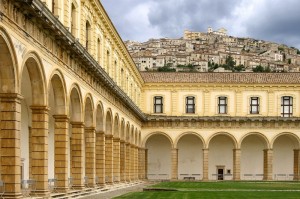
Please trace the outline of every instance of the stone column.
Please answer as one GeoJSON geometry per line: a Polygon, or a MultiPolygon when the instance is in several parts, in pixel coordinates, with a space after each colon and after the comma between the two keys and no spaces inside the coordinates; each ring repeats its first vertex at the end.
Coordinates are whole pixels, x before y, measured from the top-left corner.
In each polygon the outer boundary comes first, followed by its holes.
{"type": "Polygon", "coordinates": [[[134,147],[135,155],[135,160],[134,175],[134,180],[136,180],[137,181],[139,177],[138,176],[138,172],[139,174],[138,169],[138,154],[139,156],[138,146],[136,146],[134,147]]]}
{"type": "Polygon", "coordinates": [[[89,182],[88,183],[90,187],[94,187],[95,185],[95,166],[96,154],[95,149],[96,147],[95,142],[96,140],[95,127],[86,127],[85,130],[85,172],[86,170],[85,174],[88,178],[89,182]]]}
{"type": "Polygon", "coordinates": [[[299,153],[299,149],[294,149],[294,176],[293,180],[299,180],[299,169],[300,163],[299,165],[300,158],[299,153]]]}
{"type": "Polygon", "coordinates": [[[96,175],[99,179],[99,183],[102,187],[103,186],[105,185],[105,136],[104,132],[97,132],[96,135],[96,175]]]}
{"type": "Polygon", "coordinates": [[[114,138],[113,140],[114,144],[113,149],[113,166],[114,164],[113,168],[114,182],[120,182],[120,138],[114,138]]]}
{"type": "Polygon", "coordinates": [[[112,184],[113,182],[113,135],[105,135],[105,173],[106,183],[112,184]]]}
{"type": "Polygon", "coordinates": [[[125,165],[126,175],[126,181],[129,182],[130,182],[131,168],[130,170],[131,166],[130,161],[131,160],[130,155],[130,143],[126,142],[125,147],[126,145],[126,161],[125,165]]]}
{"type": "Polygon", "coordinates": [[[145,149],[145,174],[144,178],[147,179],[148,179],[148,149],[145,149]]]}
{"type": "Polygon", "coordinates": [[[32,145],[32,158],[31,169],[32,178],[36,180],[36,189],[35,194],[44,197],[48,197],[50,193],[48,189],[48,119],[48,108],[45,106],[31,106],[32,112],[32,129],[31,127],[32,139],[31,141],[32,145]]]}
{"type": "Polygon", "coordinates": [[[239,149],[233,149],[233,180],[240,180],[240,173],[241,157],[241,150],[239,149]]]}
{"type": "Polygon", "coordinates": [[[264,175],[263,180],[273,180],[273,151],[272,149],[265,149],[264,152],[264,175]]]}
{"type": "Polygon", "coordinates": [[[135,154],[134,145],[132,144],[130,144],[130,180],[133,181],[134,181],[134,167],[135,163],[134,152],[135,154]]]}
{"type": "Polygon", "coordinates": [[[125,152],[126,148],[125,142],[126,141],[122,140],[120,142],[120,168],[121,182],[124,182],[126,179],[126,169],[125,165],[126,161],[126,150],[125,152]]]}
{"type": "Polygon", "coordinates": [[[84,177],[83,172],[84,174],[84,126],[83,122],[71,122],[72,127],[71,146],[71,176],[74,180],[73,184],[75,188],[79,189],[83,189],[84,187],[83,179],[84,177]]]}
{"type": "Polygon", "coordinates": [[[141,148],[139,150],[139,178],[140,180],[144,180],[145,178],[145,149],[141,148]]]}
{"type": "Polygon", "coordinates": [[[209,149],[203,149],[203,179],[201,180],[206,181],[210,180],[209,179],[208,176],[209,164],[209,160],[208,162],[209,158],[209,149]]]}
{"type": "Polygon", "coordinates": [[[171,173],[171,180],[177,180],[178,178],[178,149],[174,148],[171,151],[171,166],[172,164],[171,173]]]}
{"type": "Polygon", "coordinates": [[[21,163],[20,158],[20,131],[21,123],[20,125],[21,117],[21,101],[22,97],[18,94],[0,94],[0,99],[1,121],[1,167],[1,178],[5,183],[5,191],[4,198],[22,198],[21,189],[21,178],[20,167],[21,163]]]}
{"type": "Polygon", "coordinates": [[[57,179],[57,189],[61,192],[67,192],[68,188],[68,158],[69,138],[69,134],[68,130],[69,124],[69,120],[67,115],[54,115],[55,122],[54,126],[55,146],[55,176],[57,179]]]}

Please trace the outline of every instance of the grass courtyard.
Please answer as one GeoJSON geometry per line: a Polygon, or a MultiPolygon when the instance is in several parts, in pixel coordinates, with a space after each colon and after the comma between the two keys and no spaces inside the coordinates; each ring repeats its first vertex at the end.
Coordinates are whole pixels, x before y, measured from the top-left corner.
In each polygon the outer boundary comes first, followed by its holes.
{"type": "Polygon", "coordinates": [[[147,187],[153,189],[149,191],[130,193],[126,194],[116,198],[119,199],[199,199],[253,199],[251,198],[260,199],[300,199],[300,182],[271,182],[253,181],[241,182],[223,181],[221,182],[164,182],[147,187]]]}

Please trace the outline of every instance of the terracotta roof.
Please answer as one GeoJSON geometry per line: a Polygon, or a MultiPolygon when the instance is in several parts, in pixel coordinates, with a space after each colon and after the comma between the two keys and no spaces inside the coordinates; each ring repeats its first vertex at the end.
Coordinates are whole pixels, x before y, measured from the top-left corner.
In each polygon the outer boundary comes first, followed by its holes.
{"type": "Polygon", "coordinates": [[[249,84],[299,84],[300,87],[300,73],[197,73],[165,72],[141,72],[142,77],[146,83],[221,83],[230,84],[234,83],[249,84]]]}

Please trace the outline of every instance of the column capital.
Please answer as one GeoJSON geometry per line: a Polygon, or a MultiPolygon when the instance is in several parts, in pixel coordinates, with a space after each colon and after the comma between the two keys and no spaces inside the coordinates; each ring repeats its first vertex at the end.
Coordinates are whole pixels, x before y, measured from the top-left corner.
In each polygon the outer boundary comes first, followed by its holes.
{"type": "Polygon", "coordinates": [[[45,113],[49,111],[49,107],[45,106],[38,106],[32,105],[34,106],[30,106],[31,109],[33,113],[45,113]]]}
{"type": "Polygon", "coordinates": [[[236,148],[232,150],[235,152],[236,151],[241,151],[241,149],[240,148],[236,148]]]}
{"type": "Polygon", "coordinates": [[[120,143],[122,144],[126,144],[126,141],[122,139],[120,139],[120,143]]]}
{"type": "Polygon", "coordinates": [[[113,139],[113,135],[111,134],[105,134],[105,138],[109,139],[113,139]]]}
{"type": "Polygon", "coordinates": [[[113,140],[116,141],[120,141],[120,138],[116,137],[113,137],[113,140]]]}
{"type": "Polygon", "coordinates": [[[21,100],[25,98],[21,95],[17,93],[0,93],[1,102],[2,101],[6,101],[17,100],[21,100]]]}
{"type": "Polygon", "coordinates": [[[273,151],[273,149],[269,148],[271,149],[263,149],[263,151],[270,152],[268,151],[273,151]]]}
{"type": "Polygon", "coordinates": [[[103,130],[99,130],[95,132],[97,133],[95,134],[99,134],[102,135],[103,134],[104,136],[104,131],[103,130]]]}
{"type": "Polygon", "coordinates": [[[73,121],[69,123],[73,126],[71,127],[83,128],[84,127],[84,123],[82,122],[76,122],[73,121]]]}
{"type": "Polygon", "coordinates": [[[85,130],[91,131],[95,131],[95,127],[85,127],[85,130]]]}
{"type": "Polygon", "coordinates": [[[210,149],[206,148],[201,149],[204,151],[202,152],[210,151],[208,150],[210,149]]]}
{"type": "Polygon", "coordinates": [[[59,121],[63,122],[64,121],[68,122],[69,120],[69,119],[68,115],[53,115],[53,119],[54,117],[55,121],[59,121]]]}

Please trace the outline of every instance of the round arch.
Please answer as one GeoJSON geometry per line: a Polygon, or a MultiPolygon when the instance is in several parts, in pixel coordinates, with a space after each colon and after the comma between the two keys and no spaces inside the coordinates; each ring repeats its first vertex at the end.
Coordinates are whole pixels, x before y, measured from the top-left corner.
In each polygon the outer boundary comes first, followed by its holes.
{"type": "Polygon", "coordinates": [[[113,133],[114,137],[120,138],[120,126],[119,117],[118,113],[116,113],[114,119],[114,125],[113,123],[114,127],[113,133]]]}
{"type": "Polygon", "coordinates": [[[125,140],[126,138],[126,133],[125,120],[123,117],[121,120],[121,126],[120,130],[121,128],[120,138],[121,140],[125,140]]]}
{"type": "MultiPolygon", "coordinates": [[[[22,79],[24,74],[24,73],[28,72],[28,75],[30,79],[32,91],[32,105],[46,106],[47,102],[47,93],[46,95],[47,88],[45,75],[43,65],[41,60],[37,53],[33,51],[29,51],[24,57],[21,72],[21,79],[20,84],[22,84],[22,79]]],[[[22,89],[22,85],[18,86],[22,89]]]]}
{"type": "Polygon", "coordinates": [[[0,55],[0,59],[3,63],[3,64],[0,68],[0,93],[20,93],[20,91],[17,87],[19,84],[19,79],[17,74],[18,68],[18,63],[16,54],[13,43],[9,35],[6,31],[1,25],[0,27],[0,47],[1,51],[0,55]]]}
{"type": "Polygon", "coordinates": [[[99,101],[96,107],[97,107],[96,110],[96,120],[95,122],[96,132],[104,132],[104,113],[103,104],[99,101]]]}
{"type": "Polygon", "coordinates": [[[208,148],[210,143],[212,139],[216,137],[216,136],[223,135],[230,138],[233,142],[234,148],[237,149],[238,147],[238,143],[236,139],[232,134],[225,132],[220,132],[216,133],[209,137],[209,138],[206,145],[204,146],[207,148],[208,148]]]}
{"type": "Polygon", "coordinates": [[[288,132],[285,132],[281,133],[277,135],[271,140],[270,144],[270,148],[273,149],[274,143],[279,137],[284,136],[288,136],[288,137],[293,139],[294,141],[293,141],[296,146],[295,146],[296,148],[294,149],[299,149],[300,140],[298,136],[296,134],[288,132]],[[296,139],[297,141],[296,143],[295,141],[296,139]]]}
{"type": "MultiPolygon", "coordinates": [[[[59,115],[66,115],[67,113],[67,105],[66,107],[67,101],[67,94],[65,81],[64,77],[62,73],[59,69],[57,69],[53,71],[50,77],[48,85],[49,92],[47,93],[51,93],[50,89],[51,89],[52,86],[54,99],[55,107],[54,106],[55,109],[54,114],[59,115]]],[[[49,105],[49,100],[48,103],[49,105]]]]}
{"type": "Polygon", "coordinates": [[[155,131],[157,132],[153,132],[149,134],[144,138],[142,142],[142,145],[145,149],[147,141],[151,136],[156,135],[158,134],[163,135],[166,137],[167,137],[171,144],[172,148],[174,148],[174,143],[171,137],[166,133],[159,131],[155,131]]]}
{"type": "Polygon", "coordinates": [[[125,136],[125,140],[126,142],[130,142],[130,124],[131,123],[127,122],[126,127],[125,136]]]}
{"type": "Polygon", "coordinates": [[[113,135],[112,128],[113,130],[113,116],[112,112],[110,108],[108,108],[107,112],[106,110],[105,121],[105,134],[109,135],[113,135]]]}
{"type": "Polygon", "coordinates": [[[94,105],[92,95],[89,93],[88,93],[85,98],[84,107],[84,118],[85,126],[87,127],[91,127],[95,126],[94,115],[94,105]]]}
{"type": "Polygon", "coordinates": [[[82,122],[82,111],[83,113],[82,98],[81,91],[78,85],[77,84],[73,84],[70,89],[70,93],[68,103],[69,101],[69,111],[70,121],[75,122],[82,122]]]}
{"type": "Polygon", "coordinates": [[[174,144],[174,148],[177,148],[179,140],[186,135],[194,135],[198,137],[202,142],[203,146],[205,146],[205,142],[202,136],[195,132],[185,132],[181,134],[175,139],[174,144]]]}
{"type": "Polygon", "coordinates": [[[238,148],[241,148],[241,146],[243,142],[247,137],[251,136],[255,135],[253,136],[258,136],[264,143],[266,149],[270,148],[270,143],[268,139],[264,134],[257,132],[251,132],[246,134],[239,140],[238,144],[238,148]]]}

